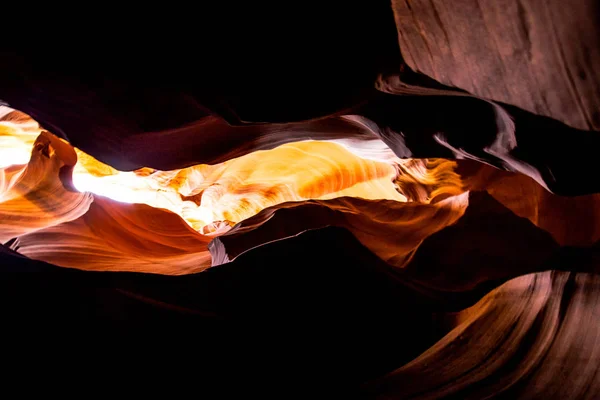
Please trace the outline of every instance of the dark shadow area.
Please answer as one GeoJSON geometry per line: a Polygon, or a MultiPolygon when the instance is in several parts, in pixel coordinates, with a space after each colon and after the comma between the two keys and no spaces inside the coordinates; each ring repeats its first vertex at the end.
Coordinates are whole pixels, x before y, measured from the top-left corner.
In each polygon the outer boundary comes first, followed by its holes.
{"type": "Polygon", "coordinates": [[[361,383],[398,367],[424,351],[450,328],[437,314],[443,306],[433,306],[424,295],[380,271],[381,262],[344,229],[326,228],[262,247],[240,257],[234,262],[197,275],[173,277],[126,273],[95,273],[64,269],[23,258],[4,248],[1,255],[0,303],[3,322],[2,341],[5,345],[4,363],[21,363],[32,357],[44,364],[58,358],[64,366],[60,371],[52,368],[46,371],[48,378],[61,374],[93,381],[111,383],[105,374],[142,378],[152,371],[170,382],[194,383],[200,392],[216,385],[224,394],[241,390],[251,393],[279,394],[285,397],[316,391],[353,394],[361,383]]]}

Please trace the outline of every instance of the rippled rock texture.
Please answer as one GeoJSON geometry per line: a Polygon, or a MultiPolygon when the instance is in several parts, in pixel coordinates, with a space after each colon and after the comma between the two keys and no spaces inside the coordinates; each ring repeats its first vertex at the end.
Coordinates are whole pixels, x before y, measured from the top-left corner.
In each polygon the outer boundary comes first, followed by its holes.
{"type": "Polygon", "coordinates": [[[220,396],[259,395],[281,398],[481,399],[594,399],[600,397],[600,181],[596,154],[599,148],[598,2],[591,0],[564,2],[462,0],[453,2],[411,0],[337,5],[333,12],[306,4],[292,12],[270,7],[205,7],[201,16],[161,8],[145,17],[110,16],[110,31],[89,21],[79,27],[56,18],[45,36],[0,49],[0,130],[0,293],[7,364],[22,379],[53,380],[56,374],[97,386],[121,381],[168,382],[170,396],[183,387],[201,393],[217,390],[220,396]],[[75,46],[74,30],[87,46],[75,46]]]}

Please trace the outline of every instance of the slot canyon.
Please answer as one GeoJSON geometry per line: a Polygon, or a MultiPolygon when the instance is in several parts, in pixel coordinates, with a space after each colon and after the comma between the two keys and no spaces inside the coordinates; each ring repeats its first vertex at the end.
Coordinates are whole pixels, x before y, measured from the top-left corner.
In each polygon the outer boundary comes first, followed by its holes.
{"type": "Polygon", "coordinates": [[[212,4],[108,5],[30,11],[5,9],[7,36],[0,51],[0,279],[2,358],[6,391],[88,395],[170,396],[365,399],[600,399],[600,67],[600,0],[373,0],[360,2],[212,4]]]}

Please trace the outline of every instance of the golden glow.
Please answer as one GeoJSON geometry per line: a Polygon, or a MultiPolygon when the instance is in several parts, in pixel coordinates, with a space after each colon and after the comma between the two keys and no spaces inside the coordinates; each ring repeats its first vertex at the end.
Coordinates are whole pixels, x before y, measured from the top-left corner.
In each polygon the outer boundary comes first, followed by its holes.
{"type": "Polygon", "coordinates": [[[0,168],[5,168],[14,165],[20,165],[27,164],[31,155],[31,150],[36,139],[41,132],[38,123],[23,114],[12,113],[11,109],[4,106],[0,106],[0,168]]]}
{"type": "MultiPolygon", "coordinates": [[[[329,199],[346,196],[377,200],[384,199],[404,202],[407,198],[398,192],[393,181],[398,171],[393,164],[358,157],[340,144],[328,142],[305,141],[281,145],[273,150],[259,151],[215,165],[199,165],[172,171],[161,171],[145,168],[130,172],[118,171],[76,148],[77,160],[72,177],[73,186],[81,192],[89,192],[127,203],[146,204],[153,207],[166,209],[179,215],[197,232],[211,233],[216,221],[224,221],[219,225],[220,231],[259,212],[263,209],[280,203],[313,199],[329,199]]],[[[0,150],[0,158],[4,166],[28,161],[34,141],[42,131],[37,123],[22,113],[13,112],[0,123],[2,146],[0,150]]],[[[55,143],[54,148],[71,145],[47,133],[55,143]]]]}
{"type": "Polygon", "coordinates": [[[73,147],[69,143],[42,129],[28,115],[0,108],[0,200],[0,244],[11,240],[11,247],[27,257],[60,266],[105,271],[133,271],[175,275],[193,273],[227,262],[251,248],[298,235],[309,230],[332,226],[344,227],[367,248],[390,266],[404,268],[427,237],[458,222],[469,205],[469,190],[486,191],[506,207],[551,234],[558,243],[575,246],[595,243],[600,236],[596,216],[600,214],[598,195],[567,198],[551,195],[529,178],[479,165],[474,169],[463,163],[462,176],[456,173],[457,162],[443,159],[398,159],[383,143],[372,139],[366,147],[362,141],[302,141],[284,144],[270,150],[257,151],[214,165],[203,164],[171,171],[163,171],[145,168],[129,172],[120,171],[73,147]],[[228,249],[226,243],[238,242],[228,249]],[[573,225],[582,233],[573,233],[573,225]],[[555,215],[567,216],[556,220],[555,215]]]}
{"type": "MultiPolygon", "coordinates": [[[[0,168],[0,244],[16,237],[11,246],[25,256],[65,267],[105,271],[131,271],[178,275],[198,272],[227,261],[228,256],[213,246],[215,237],[226,234],[236,225],[233,235],[258,229],[280,210],[303,213],[301,205],[313,207],[304,218],[256,233],[262,237],[259,245],[325,226],[341,226],[353,233],[355,237],[381,259],[398,268],[403,268],[425,237],[455,222],[469,205],[459,176],[454,173],[455,162],[445,160],[400,160],[381,142],[325,141],[308,140],[284,144],[270,150],[257,151],[214,165],[203,164],[171,171],[163,171],[145,168],[129,172],[119,171],[72,146],[67,142],[42,129],[26,115],[13,110],[0,118],[4,146],[0,150],[0,158],[7,164],[14,162],[11,154],[28,150],[30,157],[28,164],[0,168]]],[[[254,246],[253,240],[245,241],[243,246],[254,246]]],[[[17,161],[27,162],[22,154],[17,161]]]]}
{"type": "Polygon", "coordinates": [[[215,221],[226,221],[233,224],[245,219],[268,207],[285,202],[312,199],[329,199],[344,196],[402,201],[407,201],[395,188],[393,181],[396,171],[392,165],[358,158],[338,144],[323,142],[308,141],[282,145],[274,150],[260,151],[216,165],[200,165],[173,171],[161,171],[146,169],[130,172],[119,172],[78,151],[79,161],[73,173],[73,184],[78,190],[92,192],[121,202],[147,204],[153,207],[167,209],[179,215],[198,232],[215,221]]]}

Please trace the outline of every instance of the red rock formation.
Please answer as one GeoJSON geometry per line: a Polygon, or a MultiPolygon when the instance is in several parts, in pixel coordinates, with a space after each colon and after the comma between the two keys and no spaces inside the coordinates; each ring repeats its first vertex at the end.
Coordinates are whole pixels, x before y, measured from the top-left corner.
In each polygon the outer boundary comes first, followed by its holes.
{"type": "Polygon", "coordinates": [[[0,106],[0,296],[7,352],[19,354],[36,344],[61,349],[60,360],[73,350],[108,347],[76,364],[87,375],[105,377],[110,368],[97,373],[96,357],[114,360],[140,347],[124,377],[151,368],[203,387],[213,380],[195,370],[203,362],[222,380],[221,394],[235,388],[287,398],[295,396],[344,398],[360,393],[369,398],[594,398],[600,395],[597,276],[600,264],[600,185],[597,152],[599,146],[598,1],[570,1],[392,1],[336,4],[332,11],[302,3],[287,9],[207,5],[198,14],[171,4],[132,17],[121,7],[109,18],[94,10],[101,26],[84,17],[78,27],[48,15],[54,26],[31,41],[18,34],[0,50],[0,99],[19,111],[0,106]]]}

